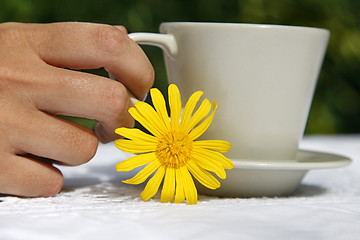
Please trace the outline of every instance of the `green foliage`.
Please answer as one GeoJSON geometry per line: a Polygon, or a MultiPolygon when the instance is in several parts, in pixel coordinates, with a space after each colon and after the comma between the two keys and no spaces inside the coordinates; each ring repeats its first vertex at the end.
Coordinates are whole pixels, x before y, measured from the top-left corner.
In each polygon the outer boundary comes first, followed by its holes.
{"type": "MultiPolygon", "coordinates": [[[[126,26],[130,32],[141,31],[156,32],[160,23],[167,21],[201,21],[226,22],[263,23],[306,26],[326,28],[332,32],[327,53],[319,80],[308,122],[306,133],[360,133],[360,16],[360,0],[275,0],[271,1],[261,0],[147,0],[99,0],[77,1],[70,0],[56,1],[34,0],[2,0],[0,10],[0,21],[37,22],[42,23],[64,21],[84,21],[126,26]]],[[[143,47],[153,64],[156,72],[156,85],[164,92],[166,83],[166,74],[161,50],[151,47],[143,47]]],[[[103,70],[94,73],[105,75],[103,70]]]]}

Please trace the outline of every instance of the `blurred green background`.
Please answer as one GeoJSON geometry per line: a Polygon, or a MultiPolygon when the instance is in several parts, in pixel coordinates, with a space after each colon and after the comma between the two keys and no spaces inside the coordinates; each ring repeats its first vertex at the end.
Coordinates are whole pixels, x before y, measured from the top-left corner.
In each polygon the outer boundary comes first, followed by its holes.
{"type": "MultiPolygon", "coordinates": [[[[317,87],[307,126],[306,133],[310,134],[360,133],[360,0],[275,0],[271,1],[261,0],[124,0],[94,0],[80,1],[68,0],[56,1],[34,0],[2,0],[0,8],[0,21],[32,22],[43,23],[63,21],[81,21],[103,23],[117,25],[124,25],[131,32],[146,31],[157,32],[159,24],[166,21],[202,21],[281,24],[327,28],[332,32],[327,53],[317,87]]],[[[161,50],[153,47],[145,46],[144,49],[154,66],[156,73],[156,86],[164,90],[164,83],[166,79],[165,67],[161,50]]],[[[103,70],[89,71],[103,76],[107,73],[103,70]]],[[[82,119],[76,119],[81,123],[82,119]]]]}

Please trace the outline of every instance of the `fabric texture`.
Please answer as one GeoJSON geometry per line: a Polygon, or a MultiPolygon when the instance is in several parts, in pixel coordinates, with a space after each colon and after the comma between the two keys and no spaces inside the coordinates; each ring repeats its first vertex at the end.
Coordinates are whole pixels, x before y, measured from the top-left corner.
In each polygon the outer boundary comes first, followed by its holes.
{"type": "Polygon", "coordinates": [[[145,203],[139,196],[144,187],[143,185],[133,186],[120,182],[134,175],[134,173],[120,173],[115,170],[116,163],[131,156],[116,149],[113,143],[100,145],[95,158],[87,164],[77,167],[60,167],[65,177],[64,189],[56,197],[42,198],[21,198],[0,195],[0,239],[35,239],[39,240],[68,239],[218,239],[359,239],[360,235],[360,135],[321,136],[305,136],[300,146],[301,149],[339,154],[349,157],[353,160],[351,165],[343,168],[309,171],[302,183],[293,195],[289,197],[267,198],[219,198],[200,195],[197,205],[160,203],[160,193],[145,203]]]}

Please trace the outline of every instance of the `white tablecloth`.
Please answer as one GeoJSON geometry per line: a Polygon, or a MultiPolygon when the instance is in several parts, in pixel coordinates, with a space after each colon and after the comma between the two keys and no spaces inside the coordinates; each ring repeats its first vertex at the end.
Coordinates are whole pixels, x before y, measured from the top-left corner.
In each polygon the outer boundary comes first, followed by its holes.
{"type": "Polygon", "coordinates": [[[23,198],[0,196],[0,239],[28,239],[45,240],[62,239],[210,239],[360,239],[360,135],[347,135],[343,136],[305,136],[300,148],[340,154],[350,157],[353,161],[351,165],[343,168],[311,171],[307,174],[300,187],[291,197],[246,199],[199,196],[198,204],[190,206],[185,204],[164,204],[159,202],[159,196],[145,203],[138,197],[144,186],[124,185],[121,180],[131,176],[114,171],[115,164],[128,156],[117,149],[112,144],[100,145],[97,154],[93,160],[87,164],[77,167],[61,167],[65,180],[63,191],[55,197],[45,198],[23,198]]]}

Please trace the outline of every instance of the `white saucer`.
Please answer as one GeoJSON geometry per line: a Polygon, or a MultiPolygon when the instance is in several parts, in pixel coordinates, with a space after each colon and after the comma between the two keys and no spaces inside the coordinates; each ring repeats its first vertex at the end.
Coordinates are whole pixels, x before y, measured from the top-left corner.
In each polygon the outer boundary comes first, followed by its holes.
{"type": "Polygon", "coordinates": [[[230,197],[270,197],[288,195],[290,194],[298,187],[306,173],[310,170],[342,167],[350,164],[351,160],[347,157],[334,154],[315,152],[311,151],[299,150],[297,154],[296,161],[276,161],[266,162],[261,160],[257,161],[252,160],[232,159],[235,167],[227,172],[227,178],[224,180],[218,179],[221,183],[221,187],[215,190],[211,190],[197,184],[198,191],[203,194],[230,197]]]}

